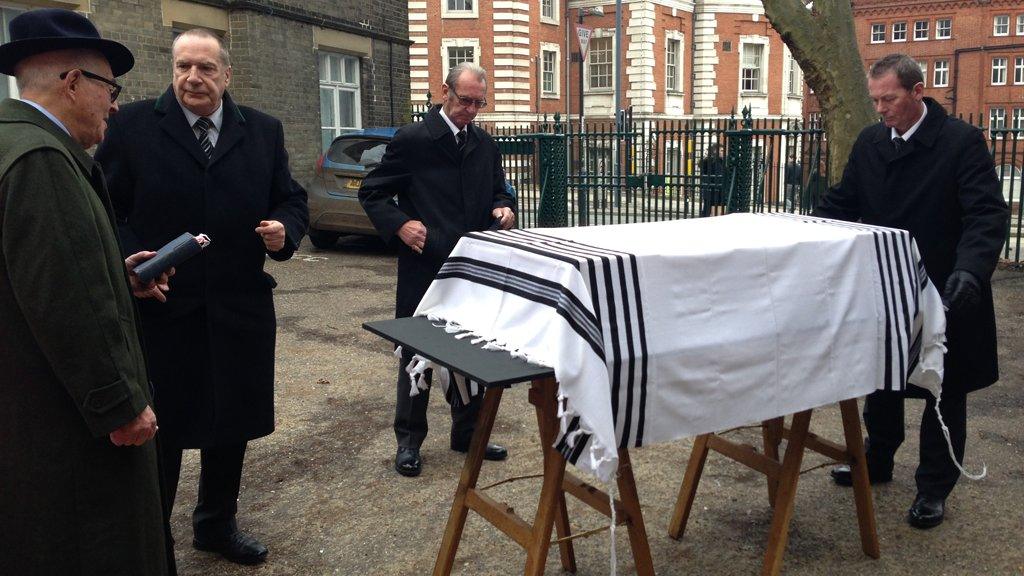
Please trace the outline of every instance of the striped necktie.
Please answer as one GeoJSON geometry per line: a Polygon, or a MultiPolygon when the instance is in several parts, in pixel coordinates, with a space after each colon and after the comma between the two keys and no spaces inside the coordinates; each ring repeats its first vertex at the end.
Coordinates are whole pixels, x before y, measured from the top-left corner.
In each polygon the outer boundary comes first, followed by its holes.
{"type": "Polygon", "coordinates": [[[896,137],[892,139],[893,145],[897,154],[899,153],[906,142],[902,137],[896,137]]]}
{"type": "Polygon", "coordinates": [[[461,129],[457,134],[457,139],[458,147],[460,151],[464,149],[466,142],[467,134],[465,129],[461,129]]]}
{"type": "Polygon", "coordinates": [[[212,155],[213,151],[213,145],[209,137],[209,129],[213,127],[212,122],[206,117],[199,117],[194,124],[194,128],[197,130],[198,134],[199,145],[209,159],[212,155]]]}

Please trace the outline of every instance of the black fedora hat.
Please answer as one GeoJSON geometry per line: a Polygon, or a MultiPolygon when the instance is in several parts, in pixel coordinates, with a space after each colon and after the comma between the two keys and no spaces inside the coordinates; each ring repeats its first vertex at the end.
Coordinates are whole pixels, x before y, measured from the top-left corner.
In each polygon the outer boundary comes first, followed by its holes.
{"type": "Polygon", "coordinates": [[[45,52],[66,49],[90,49],[99,51],[105,56],[111,67],[113,75],[117,77],[129,71],[134,65],[134,58],[129,49],[117,42],[101,38],[97,29],[85,16],[72,11],[61,9],[40,9],[23,13],[9,22],[10,42],[0,45],[0,73],[13,75],[15,66],[26,57],[45,52]]]}

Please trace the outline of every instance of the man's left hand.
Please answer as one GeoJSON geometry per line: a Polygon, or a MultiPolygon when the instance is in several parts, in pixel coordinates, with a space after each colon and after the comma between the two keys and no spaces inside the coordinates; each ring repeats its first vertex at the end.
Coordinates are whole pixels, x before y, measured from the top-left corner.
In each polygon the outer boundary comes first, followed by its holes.
{"type": "Polygon", "coordinates": [[[268,252],[276,252],[284,248],[286,235],[284,225],[278,221],[261,221],[259,226],[255,230],[262,238],[268,252]]]}
{"type": "Polygon", "coordinates": [[[511,229],[515,222],[515,215],[511,208],[507,207],[500,207],[492,210],[492,216],[499,221],[500,228],[503,230],[511,229]]]}
{"type": "Polygon", "coordinates": [[[143,284],[134,272],[134,268],[157,254],[156,252],[150,251],[143,251],[134,254],[125,259],[125,264],[129,274],[130,286],[133,295],[138,298],[154,298],[161,302],[166,302],[167,298],[164,294],[170,290],[169,283],[169,278],[174,275],[175,271],[173,267],[160,274],[157,278],[149,282],[149,284],[143,284]]]}
{"type": "Polygon", "coordinates": [[[947,280],[943,296],[950,311],[961,313],[966,312],[977,306],[981,298],[981,286],[974,274],[965,270],[954,270],[947,280]]]}

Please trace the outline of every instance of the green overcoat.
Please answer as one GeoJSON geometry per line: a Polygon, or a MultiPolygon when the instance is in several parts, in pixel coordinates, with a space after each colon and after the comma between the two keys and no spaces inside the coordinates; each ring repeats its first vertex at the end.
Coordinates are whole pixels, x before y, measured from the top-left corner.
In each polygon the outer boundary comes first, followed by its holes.
{"type": "Polygon", "coordinates": [[[152,403],[125,268],[114,231],[110,205],[100,169],[80,146],[44,115],[24,102],[8,99],[0,102],[0,551],[0,574],[138,576],[163,575],[168,572],[154,441],[139,447],[115,447],[107,436],[152,403]]]}

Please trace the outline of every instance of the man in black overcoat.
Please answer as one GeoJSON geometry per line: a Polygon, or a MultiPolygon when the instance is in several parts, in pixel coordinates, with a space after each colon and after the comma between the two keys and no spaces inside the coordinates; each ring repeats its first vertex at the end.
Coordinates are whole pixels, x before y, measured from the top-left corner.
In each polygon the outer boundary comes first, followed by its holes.
{"type": "MultiPolygon", "coordinates": [[[[411,317],[423,295],[461,236],[467,232],[485,230],[492,226],[508,229],[514,224],[514,201],[507,191],[498,149],[491,136],[471,123],[478,111],[486,105],[487,80],[485,71],[469,62],[452,67],[442,88],[443,105],[432,107],[422,122],[411,124],[400,129],[390,143],[382,161],[363,181],[359,195],[362,205],[384,241],[396,244],[399,250],[396,317],[411,317]]],[[[428,390],[410,398],[410,379],[404,368],[411,358],[405,354],[399,367],[396,410],[394,425],[398,446],[395,462],[395,470],[404,476],[417,476],[421,470],[420,447],[426,435],[428,390]]],[[[466,406],[453,405],[450,447],[459,452],[467,452],[481,398],[477,397],[466,406]]],[[[486,459],[501,460],[508,455],[502,446],[489,444],[485,454],[486,459]]]]}
{"type": "Polygon", "coordinates": [[[270,434],[274,428],[273,392],[276,325],[272,292],[276,281],[263,270],[266,256],[279,261],[289,259],[297,248],[309,222],[305,191],[291,178],[281,122],[256,110],[235,104],[226,91],[231,78],[230,59],[217,36],[199,28],[181,34],[172,45],[173,84],[159,99],[128,104],[111,124],[96,157],[106,171],[121,236],[126,252],[157,248],[186,231],[192,234],[206,233],[213,241],[202,253],[179,266],[165,305],[140,302],[147,356],[155,389],[155,407],[161,423],[163,470],[166,484],[165,507],[173,506],[183,448],[201,449],[201,471],[198,501],[193,514],[194,547],[218,552],[234,562],[252,564],[264,561],[268,549],[251,535],[239,531],[235,519],[246,441],[270,434]]]}
{"type": "MultiPolygon", "coordinates": [[[[815,215],[909,230],[916,241],[930,280],[939,288],[947,308],[947,349],[940,407],[958,461],[963,461],[966,437],[966,394],[998,381],[995,320],[990,280],[1006,236],[1008,212],[982,131],[947,115],[941,104],[923,96],[923,78],[918,64],[908,56],[895,53],[876,62],[868,73],[868,89],[882,122],[864,129],[857,139],[839,185],[827,192],[815,211],[815,215]]],[[[908,523],[919,528],[934,527],[943,521],[946,499],[959,478],[959,469],[950,457],[931,395],[912,386],[909,395],[927,397],[921,424],[919,462],[916,474],[917,494],[908,514],[908,523]]],[[[903,393],[878,391],[866,397],[864,419],[868,435],[867,460],[871,483],[888,482],[892,477],[895,453],[904,438],[903,393]]],[[[831,471],[836,484],[850,485],[852,480],[847,466],[831,471]]]]}

